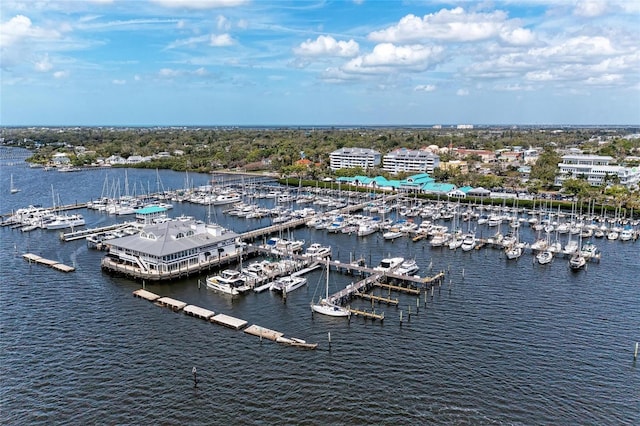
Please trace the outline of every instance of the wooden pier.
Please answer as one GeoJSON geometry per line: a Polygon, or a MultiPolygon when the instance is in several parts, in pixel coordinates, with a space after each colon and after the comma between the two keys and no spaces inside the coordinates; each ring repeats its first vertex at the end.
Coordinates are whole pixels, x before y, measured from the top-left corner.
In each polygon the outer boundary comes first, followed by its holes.
{"type": "Polygon", "coordinates": [[[388,305],[396,305],[396,307],[399,303],[399,301],[396,297],[396,299],[387,298],[370,294],[366,293],[359,292],[355,292],[354,295],[356,296],[365,299],[373,301],[371,302],[385,303],[388,305]]]}
{"type": "Polygon", "coordinates": [[[36,255],[32,253],[26,253],[21,256],[30,263],[35,263],[47,266],[60,271],[65,272],[73,272],[76,268],[72,266],[66,265],[57,261],[44,258],[40,256],[36,255]]]}
{"type": "Polygon", "coordinates": [[[414,295],[420,295],[421,291],[419,288],[405,287],[390,284],[379,282],[381,281],[375,281],[374,286],[382,288],[399,292],[402,292],[414,295]]]}
{"type": "Polygon", "coordinates": [[[90,236],[94,236],[107,233],[109,231],[125,229],[133,226],[136,222],[126,222],[122,223],[116,224],[101,227],[80,230],[67,233],[60,233],[60,239],[65,242],[72,241],[85,238],[90,236]]]}
{"type": "Polygon", "coordinates": [[[241,240],[246,241],[253,241],[257,238],[272,234],[277,233],[291,229],[302,227],[306,222],[309,218],[301,218],[274,225],[269,226],[251,231],[246,232],[239,235],[241,240]]]}
{"type": "Polygon", "coordinates": [[[378,320],[383,321],[384,319],[384,312],[380,314],[378,314],[374,311],[370,312],[369,311],[350,308],[349,309],[350,313],[355,316],[360,316],[374,320],[378,320]]]}

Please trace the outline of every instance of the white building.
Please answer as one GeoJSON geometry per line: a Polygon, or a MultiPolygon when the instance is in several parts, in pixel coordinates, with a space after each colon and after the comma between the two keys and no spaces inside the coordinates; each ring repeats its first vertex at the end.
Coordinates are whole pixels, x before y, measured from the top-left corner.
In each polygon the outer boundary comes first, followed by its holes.
{"type": "Polygon", "coordinates": [[[342,148],[335,151],[330,154],[330,169],[335,170],[347,168],[361,167],[365,169],[377,166],[381,163],[381,154],[375,150],[363,148],[342,148]]]}
{"type": "Polygon", "coordinates": [[[433,173],[434,169],[439,166],[439,156],[427,150],[410,150],[405,148],[401,148],[393,151],[385,155],[383,159],[383,169],[391,173],[406,172],[406,171],[428,173],[433,173]]]}
{"type": "Polygon", "coordinates": [[[637,188],[640,181],[640,169],[620,166],[608,165],[614,159],[609,156],[583,155],[563,155],[562,162],[558,164],[560,170],[555,180],[555,185],[561,186],[566,179],[573,178],[583,178],[587,180],[591,186],[599,186],[604,184],[613,183],[612,179],[619,180],[620,184],[632,189],[637,188]]]}
{"type": "Polygon", "coordinates": [[[227,263],[231,260],[235,261],[243,250],[238,243],[238,234],[214,224],[209,225],[193,220],[170,220],[145,226],[139,234],[108,240],[109,253],[101,262],[102,269],[140,279],[155,280],[164,280],[176,278],[200,272],[213,266],[217,267],[223,263],[227,263]]]}

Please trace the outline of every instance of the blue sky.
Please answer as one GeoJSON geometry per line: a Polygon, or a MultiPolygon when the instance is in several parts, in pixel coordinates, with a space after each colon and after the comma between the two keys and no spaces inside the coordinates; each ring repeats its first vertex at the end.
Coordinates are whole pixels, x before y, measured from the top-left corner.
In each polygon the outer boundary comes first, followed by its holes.
{"type": "Polygon", "coordinates": [[[0,125],[361,125],[498,124],[640,124],[640,1],[554,0],[461,2],[447,1],[383,1],[134,0],[21,1],[3,0],[0,4],[0,125]]]}

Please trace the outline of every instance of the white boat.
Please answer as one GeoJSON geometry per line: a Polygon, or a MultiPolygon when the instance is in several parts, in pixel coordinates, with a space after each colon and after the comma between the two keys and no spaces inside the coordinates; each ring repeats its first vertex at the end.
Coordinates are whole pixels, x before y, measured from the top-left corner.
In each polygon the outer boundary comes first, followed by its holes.
{"type": "Polygon", "coordinates": [[[381,260],[379,265],[374,268],[376,271],[389,272],[393,271],[399,267],[403,263],[405,259],[402,257],[393,257],[389,258],[384,258],[381,260]]]}
{"type": "Polygon", "coordinates": [[[626,228],[622,230],[619,235],[619,239],[622,241],[628,241],[632,239],[633,237],[633,232],[631,228],[626,228]]]}
{"type": "Polygon", "coordinates": [[[370,223],[361,223],[358,228],[356,232],[357,236],[366,236],[372,234],[378,230],[378,226],[374,224],[370,223]]]}
{"type": "Polygon", "coordinates": [[[284,294],[288,293],[295,290],[299,288],[307,283],[307,279],[303,277],[299,276],[288,275],[277,279],[273,282],[270,288],[272,290],[284,294]]]}
{"type": "Polygon", "coordinates": [[[585,257],[580,252],[576,251],[572,256],[569,261],[569,265],[572,270],[578,270],[584,267],[585,267],[587,261],[585,257]]]}
{"type": "Polygon", "coordinates": [[[464,251],[469,251],[475,248],[476,244],[476,240],[475,235],[474,233],[468,233],[463,236],[463,239],[461,249],[464,251]]]}
{"type": "Polygon", "coordinates": [[[394,273],[398,275],[413,275],[418,272],[419,268],[419,267],[415,259],[408,259],[401,263],[401,265],[396,269],[394,273]]]}
{"type": "Polygon", "coordinates": [[[507,258],[507,259],[514,260],[512,259],[517,259],[522,256],[523,251],[522,247],[518,244],[513,244],[512,246],[508,247],[505,248],[505,254],[507,258]]]}
{"type": "Polygon", "coordinates": [[[10,181],[10,193],[13,194],[20,192],[20,189],[19,189],[14,186],[13,175],[14,174],[11,174],[10,181]]]}
{"type": "Polygon", "coordinates": [[[579,245],[578,241],[570,239],[564,247],[562,251],[563,254],[568,255],[572,255],[579,250],[579,245]]]}
{"type": "Polygon", "coordinates": [[[45,223],[43,227],[50,230],[72,228],[85,225],[85,220],[82,215],[78,214],[71,215],[57,215],[54,220],[49,222],[45,223]]]}
{"type": "Polygon", "coordinates": [[[542,265],[547,264],[551,262],[553,258],[553,252],[549,250],[545,250],[536,255],[537,262],[542,265]]]}
{"type": "Polygon", "coordinates": [[[440,232],[435,233],[430,242],[430,243],[432,247],[440,247],[446,244],[448,244],[448,242],[451,236],[451,234],[447,232],[440,231],[440,232]]]}
{"type": "Polygon", "coordinates": [[[234,194],[221,194],[216,197],[216,198],[212,200],[211,204],[214,205],[223,205],[240,202],[242,198],[238,195],[234,194]]]}
{"type": "Polygon", "coordinates": [[[336,304],[329,299],[328,291],[329,281],[329,264],[327,258],[326,275],[325,298],[320,299],[318,303],[311,302],[311,311],[317,313],[329,316],[338,317],[346,317],[350,316],[350,310],[337,304],[336,304]]]}
{"type": "Polygon", "coordinates": [[[590,242],[586,242],[588,243],[583,244],[580,254],[586,258],[587,259],[598,256],[597,255],[598,250],[597,247],[592,243],[590,242]]]}
{"type": "Polygon", "coordinates": [[[386,240],[393,240],[403,236],[403,233],[398,230],[390,230],[384,233],[383,234],[383,238],[386,240]]]}
{"type": "Polygon", "coordinates": [[[245,292],[250,289],[246,282],[246,277],[239,271],[227,269],[223,271],[218,275],[207,277],[206,282],[207,288],[231,295],[237,295],[245,292]]]}
{"type": "Polygon", "coordinates": [[[332,255],[332,250],[331,246],[324,246],[318,243],[312,243],[307,249],[303,255],[304,257],[308,257],[314,259],[319,259],[330,258],[332,255]]]}

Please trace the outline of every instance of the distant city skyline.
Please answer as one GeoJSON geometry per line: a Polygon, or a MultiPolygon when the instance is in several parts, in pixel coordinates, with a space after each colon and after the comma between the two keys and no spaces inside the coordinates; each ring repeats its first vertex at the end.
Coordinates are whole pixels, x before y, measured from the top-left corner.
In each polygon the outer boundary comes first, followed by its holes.
{"type": "Polygon", "coordinates": [[[479,2],[350,0],[346,1],[152,0],[51,0],[29,1],[4,0],[0,6],[0,126],[349,126],[458,125],[640,125],[640,3],[626,0],[540,0],[479,2]]]}

